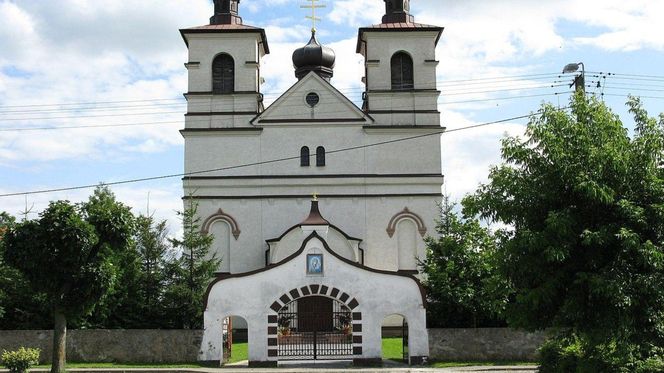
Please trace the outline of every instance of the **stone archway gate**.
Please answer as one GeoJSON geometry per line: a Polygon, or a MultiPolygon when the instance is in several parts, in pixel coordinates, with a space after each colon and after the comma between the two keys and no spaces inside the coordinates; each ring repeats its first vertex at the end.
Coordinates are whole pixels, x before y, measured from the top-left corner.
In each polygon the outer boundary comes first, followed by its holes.
{"type": "Polygon", "coordinates": [[[293,289],[285,293],[272,303],[268,317],[268,356],[280,360],[296,359],[301,360],[352,359],[362,355],[362,313],[359,308],[359,302],[348,294],[335,287],[316,284],[313,284],[293,289]],[[305,304],[314,304],[313,310],[310,306],[303,310],[305,304]],[[316,303],[323,306],[316,309],[316,303]]]}

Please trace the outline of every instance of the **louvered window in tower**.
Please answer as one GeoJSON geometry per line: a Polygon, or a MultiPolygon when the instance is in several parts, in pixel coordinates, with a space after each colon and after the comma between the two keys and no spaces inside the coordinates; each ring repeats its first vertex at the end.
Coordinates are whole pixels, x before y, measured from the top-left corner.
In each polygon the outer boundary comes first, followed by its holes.
{"type": "Polygon", "coordinates": [[[413,67],[413,60],[409,55],[403,52],[397,52],[391,59],[391,82],[392,90],[401,90],[412,89],[414,88],[413,67]]]}
{"type": "Polygon", "coordinates": [[[213,93],[232,93],[234,90],[234,60],[229,54],[221,54],[214,59],[213,64],[213,93]]]}

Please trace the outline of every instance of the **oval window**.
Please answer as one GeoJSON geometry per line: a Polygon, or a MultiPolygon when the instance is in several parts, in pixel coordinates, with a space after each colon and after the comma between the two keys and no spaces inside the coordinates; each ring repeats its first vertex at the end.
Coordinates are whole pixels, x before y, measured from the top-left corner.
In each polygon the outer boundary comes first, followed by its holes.
{"type": "Polygon", "coordinates": [[[313,108],[315,106],[319,103],[320,99],[319,95],[317,93],[313,92],[309,93],[308,93],[305,100],[308,105],[313,108]]]}

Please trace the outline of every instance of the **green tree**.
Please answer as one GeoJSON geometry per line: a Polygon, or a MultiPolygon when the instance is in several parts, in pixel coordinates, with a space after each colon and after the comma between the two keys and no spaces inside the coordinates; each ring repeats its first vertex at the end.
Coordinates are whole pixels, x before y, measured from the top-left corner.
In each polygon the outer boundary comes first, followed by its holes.
{"type": "Polygon", "coordinates": [[[6,305],[8,296],[6,291],[9,278],[8,271],[11,269],[5,265],[3,260],[4,252],[3,238],[5,234],[15,223],[15,218],[5,212],[0,212],[0,286],[0,297],[0,320],[2,319],[5,313],[5,305],[6,305]]]}
{"type": "Polygon", "coordinates": [[[182,212],[178,212],[183,226],[183,235],[181,239],[172,239],[171,242],[178,256],[173,258],[167,266],[166,270],[168,281],[164,297],[169,321],[169,327],[174,328],[192,329],[201,328],[203,324],[203,299],[206,289],[221,261],[214,255],[210,255],[209,251],[213,241],[213,237],[201,231],[200,220],[197,216],[197,204],[194,202],[182,212]]]}
{"type": "Polygon", "coordinates": [[[503,165],[492,168],[488,183],[480,186],[476,193],[464,200],[464,212],[508,225],[500,244],[501,269],[516,291],[515,301],[508,306],[507,316],[512,325],[529,329],[558,328],[580,340],[589,360],[594,353],[612,355],[612,367],[628,367],[663,352],[654,346],[664,346],[664,131],[664,114],[658,121],[647,116],[638,99],[631,98],[627,103],[636,122],[632,138],[619,119],[601,102],[578,95],[571,101],[571,112],[548,105],[530,119],[524,138],[508,137],[502,143],[503,165]]]}
{"type": "Polygon", "coordinates": [[[65,355],[67,320],[74,319],[91,311],[99,300],[113,287],[117,270],[114,261],[117,257],[116,253],[125,250],[129,244],[133,229],[133,217],[129,208],[116,201],[115,197],[108,188],[99,186],[87,202],[75,206],[67,201],[53,201],[40,215],[38,220],[27,220],[18,224],[5,235],[5,257],[8,263],[21,271],[35,289],[45,294],[51,306],[54,320],[54,334],[52,372],[57,373],[65,371],[65,355]]]}
{"type": "Polygon", "coordinates": [[[139,216],[137,226],[136,247],[139,259],[140,273],[138,280],[138,291],[141,302],[142,314],[145,315],[141,327],[160,327],[163,322],[164,314],[164,294],[166,282],[166,272],[168,265],[167,256],[171,248],[168,238],[167,221],[156,222],[152,216],[139,216]]]}
{"type": "Polygon", "coordinates": [[[427,320],[431,327],[485,327],[504,326],[503,312],[509,296],[509,288],[507,283],[499,274],[494,263],[494,259],[496,239],[488,229],[483,227],[476,219],[459,217],[454,211],[454,204],[450,204],[446,196],[441,207],[441,218],[436,227],[438,238],[426,237],[426,259],[418,263],[425,277],[424,284],[427,291],[427,320]]]}

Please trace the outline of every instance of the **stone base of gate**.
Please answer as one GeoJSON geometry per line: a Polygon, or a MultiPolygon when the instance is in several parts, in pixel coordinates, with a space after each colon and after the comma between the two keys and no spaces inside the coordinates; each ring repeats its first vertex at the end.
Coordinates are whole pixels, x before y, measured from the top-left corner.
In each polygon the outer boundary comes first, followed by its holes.
{"type": "Polygon", "coordinates": [[[421,365],[425,365],[428,361],[428,356],[411,356],[410,359],[410,365],[417,365],[415,366],[421,365]]]}
{"type": "Polygon", "coordinates": [[[370,366],[379,366],[383,363],[381,358],[356,358],[354,359],[353,360],[353,365],[356,366],[361,366],[365,367],[370,366]]]}
{"type": "Polygon", "coordinates": [[[251,368],[273,368],[278,366],[278,362],[276,361],[249,361],[247,365],[251,368]]]}

